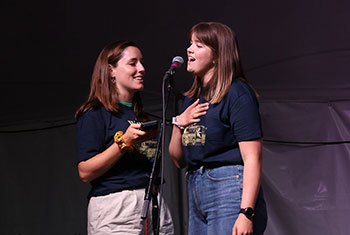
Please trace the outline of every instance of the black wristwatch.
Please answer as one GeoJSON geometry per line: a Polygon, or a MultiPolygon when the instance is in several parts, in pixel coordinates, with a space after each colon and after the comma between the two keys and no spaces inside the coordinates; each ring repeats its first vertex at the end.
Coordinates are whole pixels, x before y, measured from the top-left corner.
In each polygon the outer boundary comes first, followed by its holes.
{"type": "Polygon", "coordinates": [[[239,212],[240,213],[244,214],[248,219],[252,220],[252,219],[254,215],[254,209],[250,207],[246,207],[248,208],[241,208],[239,212]]]}

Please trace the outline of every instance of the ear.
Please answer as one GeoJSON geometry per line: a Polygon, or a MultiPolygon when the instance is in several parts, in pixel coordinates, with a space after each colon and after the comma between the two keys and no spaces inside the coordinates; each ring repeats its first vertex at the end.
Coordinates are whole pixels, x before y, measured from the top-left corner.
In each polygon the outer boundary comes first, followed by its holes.
{"type": "Polygon", "coordinates": [[[115,73],[114,68],[111,64],[108,64],[108,70],[111,77],[114,78],[115,77],[115,73]]]}

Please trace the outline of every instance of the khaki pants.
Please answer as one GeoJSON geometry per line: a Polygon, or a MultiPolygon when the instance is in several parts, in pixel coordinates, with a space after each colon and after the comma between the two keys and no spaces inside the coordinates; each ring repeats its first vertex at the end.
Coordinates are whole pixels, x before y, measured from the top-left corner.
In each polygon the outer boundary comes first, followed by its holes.
{"type": "MultiPolygon", "coordinates": [[[[146,235],[146,227],[145,220],[141,220],[141,212],[144,201],[145,189],[138,189],[136,190],[127,190],[103,196],[93,197],[90,199],[88,207],[88,223],[87,227],[88,231],[88,235],[108,235],[112,234],[125,235],[129,235],[133,234],[142,235],[146,235]]],[[[174,232],[172,219],[169,211],[163,199],[160,214],[160,234],[172,235],[174,232]]],[[[148,216],[147,223],[147,235],[153,234],[151,216],[148,216]]],[[[149,214],[151,214],[151,210],[152,203],[150,204],[149,214]]]]}

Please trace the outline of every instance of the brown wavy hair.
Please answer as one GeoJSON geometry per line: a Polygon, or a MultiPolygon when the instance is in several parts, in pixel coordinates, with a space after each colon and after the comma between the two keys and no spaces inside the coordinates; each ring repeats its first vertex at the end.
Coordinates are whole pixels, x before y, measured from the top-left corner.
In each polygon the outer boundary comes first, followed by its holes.
{"type": "MultiPolygon", "coordinates": [[[[130,46],[140,49],[135,43],[131,41],[124,40],[114,42],[104,47],[100,53],[96,61],[92,75],[90,87],[90,93],[87,101],[82,104],[78,109],[75,114],[75,118],[78,119],[87,111],[91,109],[96,108],[100,106],[104,106],[107,110],[113,113],[118,113],[120,109],[119,108],[119,96],[117,88],[113,82],[110,74],[109,65],[115,67],[118,65],[118,61],[122,58],[124,50],[130,46]]],[[[144,111],[143,106],[139,92],[134,93],[133,101],[134,109],[136,116],[139,120],[146,120],[147,116],[144,111]]]]}
{"type": "Polygon", "coordinates": [[[210,80],[207,87],[204,90],[201,83],[201,78],[197,76],[194,77],[194,81],[191,88],[183,95],[187,96],[197,98],[203,93],[205,98],[212,104],[219,103],[229,90],[232,82],[237,79],[239,79],[246,83],[246,79],[241,65],[237,40],[233,31],[227,26],[221,23],[215,22],[200,22],[192,27],[189,34],[190,38],[195,35],[199,41],[211,49],[214,62],[215,60],[214,75],[210,80]]]}

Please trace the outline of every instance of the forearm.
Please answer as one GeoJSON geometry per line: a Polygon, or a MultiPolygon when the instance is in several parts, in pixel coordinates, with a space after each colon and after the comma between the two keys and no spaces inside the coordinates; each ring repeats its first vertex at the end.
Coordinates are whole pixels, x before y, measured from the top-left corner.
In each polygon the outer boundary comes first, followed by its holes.
{"type": "Polygon", "coordinates": [[[80,162],[78,165],[79,176],[84,183],[87,183],[101,176],[107,172],[122,156],[123,154],[120,150],[117,144],[113,143],[111,146],[101,153],[96,155],[93,157],[85,161],[80,162]]]}
{"type": "Polygon", "coordinates": [[[239,145],[244,163],[243,183],[243,187],[241,207],[243,208],[250,207],[254,208],[256,199],[259,191],[260,181],[261,177],[262,163],[262,144],[260,139],[258,140],[248,141],[239,143],[239,145]]]}
{"type": "Polygon", "coordinates": [[[183,153],[181,140],[182,136],[182,132],[178,127],[174,126],[173,125],[173,129],[171,139],[169,145],[169,151],[170,155],[172,158],[175,165],[179,168],[183,168],[187,165],[186,164],[184,157],[184,153],[183,153]]]}
{"type": "MultiPolygon", "coordinates": [[[[256,200],[259,190],[261,174],[262,164],[262,159],[261,150],[262,146],[261,139],[256,140],[240,142],[239,146],[244,164],[243,181],[243,188],[241,204],[241,208],[245,208],[250,207],[255,209],[255,204],[256,200]]],[[[253,230],[253,225],[252,220],[245,216],[244,214],[240,213],[234,225],[232,232],[233,235],[242,234],[252,234],[253,230]]]]}
{"type": "Polygon", "coordinates": [[[244,208],[249,207],[254,208],[257,196],[259,191],[261,175],[261,170],[262,166],[261,159],[260,157],[252,157],[247,159],[244,163],[243,184],[243,190],[242,195],[241,208],[244,208]]]}

